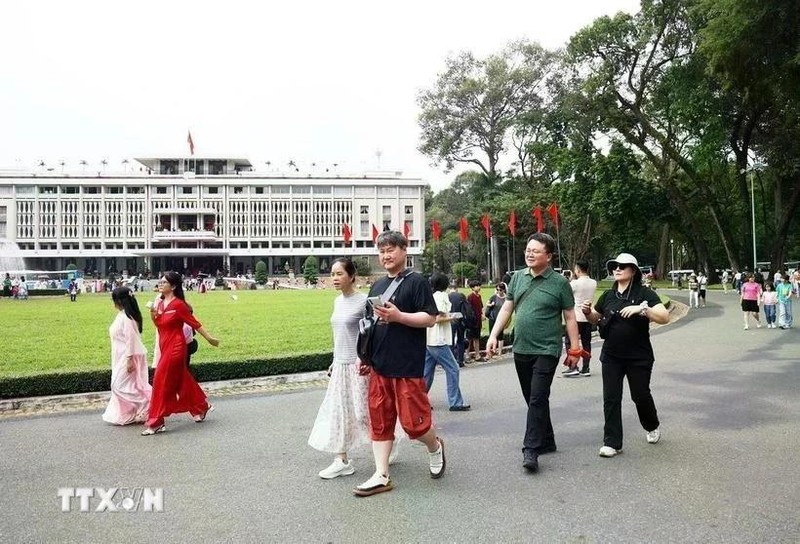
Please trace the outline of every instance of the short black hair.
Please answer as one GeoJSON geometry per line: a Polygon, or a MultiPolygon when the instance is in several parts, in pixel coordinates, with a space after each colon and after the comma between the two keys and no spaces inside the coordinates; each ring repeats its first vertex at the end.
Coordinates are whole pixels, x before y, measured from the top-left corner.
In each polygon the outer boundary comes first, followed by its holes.
{"type": "Polygon", "coordinates": [[[575,262],[575,267],[579,269],[580,271],[584,273],[588,273],[589,269],[589,263],[584,260],[580,260],[575,262]]]}
{"type": "Polygon", "coordinates": [[[470,288],[473,288],[477,286],[481,286],[481,282],[478,280],[473,280],[475,279],[471,280],[470,280],[468,285],[469,285],[470,288]]]}
{"type": "Polygon", "coordinates": [[[556,247],[556,243],[554,238],[548,234],[540,232],[538,232],[529,236],[526,245],[531,241],[535,241],[539,242],[544,245],[547,252],[551,254],[555,252],[556,247]]]}
{"type": "Polygon", "coordinates": [[[447,275],[440,272],[434,272],[431,276],[429,281],[432,288],[434,292],[441,291],[445,291],[449,284],[449,278],[447,275]]]}

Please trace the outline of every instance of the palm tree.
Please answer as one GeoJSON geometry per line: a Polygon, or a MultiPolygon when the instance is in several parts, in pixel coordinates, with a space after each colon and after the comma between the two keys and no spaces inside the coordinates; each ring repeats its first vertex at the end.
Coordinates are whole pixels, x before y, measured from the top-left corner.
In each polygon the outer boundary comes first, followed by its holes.
{"type": "Polygon", "coordinates": [[[59,163],[61,167],[61,169],[62,175],[64,171],[65,161],[62,159],[59,163]]]}
{"type": "Polygon", "coordinates": [[[127,174],[127,165],[129,164],[129,160],[127,159],[123,159],[122,162],[124,168],[124,172],[127,174]]]}
{"type": "Polygon", "coordinates": [[[104,158],[101,162],[101,164],[103,168],[103,172],[105,172],[106,167],[108,163],[109,162],[105,159],[104,158]]]}
{"type": "Polygon", "coordinates": [[[88,164],[88,162],[86,160],[82,160],[78,163],[83,167],[83,171],[85,172],[86,167],[88,164]]]}

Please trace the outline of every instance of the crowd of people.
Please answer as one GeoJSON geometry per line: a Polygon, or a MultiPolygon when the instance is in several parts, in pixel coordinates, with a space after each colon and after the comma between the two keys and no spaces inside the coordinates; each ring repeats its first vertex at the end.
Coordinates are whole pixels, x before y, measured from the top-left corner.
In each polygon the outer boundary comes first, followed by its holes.
{"type": "MultiPolygon", "coordinates": [[[[460,388],[460,368],[470,361],[486,360],[502,352],[505,332],[514,315],[513,361],[528,415],[521,441],[522,467],[530,473],[539,472],[539,457],[558,449],[550,412],[550,386],[561,361],[565,378],[590,376],[592,327],[596,327],[604,341],[601,351],[604,423],[603,443],[598,452],[601,457],[613,457],[623,452],[622,402],[625,379],[647,442],[655,445],[661,438],[660,420],[649,385],[656,358],[650,340],[650,323],[668,323],[670,314],[644,279],[635,256],[623,252],[605,266],[614,283],[594,301],[598,283],[589,276],[589,263],[578,261],[568,278],[552,269],[555,240],[544,232],[530,235],[524,252],[526,267],[513,273],[508,282],[498,282],[485,306],[480,294],[480,282],[471,283],[468,297],[458,291],[448,276],[436,272],[428,279],[406,267],[408,241],[402,233],[386,230],[375,241],[386,276],[372,283],[367,296],[358,291],[355,264],[344,257],[332,262],[329,281],[338,292],[330,319],[333,341],[333,358],[328,371],[330,381],[307,441],[312,448],[335,455],[331,464],[318,472],[321,479],[331,479],[356,473],[349,452],[371,443],[374,465],[373,475],[353,488],[353,494],[364,497],[393,490],[390,469],[401,437],[420,441],[427,451],[427,470],[432,479],[442,478],[446,469],[445,442],[434,425],[430,393],[437,365],[445,372],[447,405],[452,413],[471,410],[460,388]],[[490,325],[484,353],[479,347],[483,320],[490,325]]],[[[185,412],[201,423],[214,408],[190,371],[190,358],[197,345],[196,333],[214,347],[220,343],[196,318],[184,295],[185,280],[176,272],[165,272],[158,282],[158,297],[146,303],[156,333],[152,386],[148,379],[147,349],[142,342],[143,319],[135,290],[128,286],[116,286],[110,295],[117,314],[109,329],[112,358],[111,397],[102,420],[117,425],[144,424],[143,437],[164,433],[168,416],[185,412]]],[[[759,308],[762,303],[768,328],[792,326],[791,299],[798,296],[799,272],[792,277],[782,274],[762,286],[752,274],[738,286],[746,330],[753,319],[760,328],[759,308]]],[[[705,306],[705,275],[689,277],[690,307],[705,306]]]]}

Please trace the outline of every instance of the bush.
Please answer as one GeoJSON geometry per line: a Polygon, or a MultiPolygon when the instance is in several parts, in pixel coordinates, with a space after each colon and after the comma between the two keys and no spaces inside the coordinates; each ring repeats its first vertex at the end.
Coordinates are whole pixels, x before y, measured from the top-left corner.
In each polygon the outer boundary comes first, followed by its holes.
{"type": "Polygon", "coordinates": [[[260,285],[264,285],[268,279],[267,264],[263,260],[259,260],[256,264],[255,269],[255,278],[256,282],[260,285]]]}
{"type": "Polygon", "coordinates": [[[29,297],[32,296],[61,296],[67,294],[67,290],[62,288],[57,288],[55,289],[30,289],[28,293],[29,297]]]}
{"type": "Polygon", "coordinates": [[[366,257],[355,258],[354,263],[357,271],[357,275],[361,277],[367,277],[372,274],[372,270],[369,257],[366,257]]]}
{"type": "Polygon", "coordinates": [[[475,279],[477,275],[477,265],[466,262],[457,262],[452,265],[452,274],[456,277],[458,286],[464,285],[464,279],[475,279]]]}
{"type": "Polygon", "coordinates": [[[316,285],[318,278],[319,268],[319,264],[318,260],[316,256],[311,255],[306,258],[303,265],[303,276],[306,281],[309,285],[316,285]]]}

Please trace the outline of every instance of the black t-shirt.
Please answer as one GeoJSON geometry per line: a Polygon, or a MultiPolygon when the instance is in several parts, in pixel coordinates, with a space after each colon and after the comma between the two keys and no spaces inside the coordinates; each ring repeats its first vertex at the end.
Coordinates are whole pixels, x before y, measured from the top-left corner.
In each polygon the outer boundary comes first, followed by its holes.
{"type": "MultiPolygon", "coordinates": [[[[457,291],[452,291],[448,294],[448,298],[451,304],[451,312],[460,312],[462,316],[466,316],[465,312],[464,307],[467,303],[466,297],[464,294],[457,291]]],[[[459,320],[451,321],[452,324],[458,325],[463,327],[464,325],[463,320],[464,322],[465,317],[463,317],[459,320]]]]}
{"type": "Polygon", "coordinates": [[[647,300],[649,308],[661,303],[660,297],[652,290],[641,285],[631,286],[630,292],[626,295],[617,291],[616,287],[606,291],[599,298],[595,306],[596,311],[603,315],[613,313],[609,326],[609,332],[603,344],[601,355],[601,362],[605,354],[615,358],[654,361],[654,356],[649,334],[649,319],[638,314],[626,319],[617,314],[622,308],[632,305],[638,305],[647,300]]]}
{"type": "MultiPolygon", "coordinates": [[[[426,328],[416,328],[396,323],[377,322],[373,340],[372,361],[374,367],[382,376],[396,378],[423,378],[426,346],[426,328]]],[[[408,313],[424,312],[436,316],[438,312],[429,283],[419,273],[409,272],[390,300],[400,311],[408,313]]],[[[386,291],[393,278],[387,276],[375,282],[369,291],[369,296],[377,296],[386,291]]]]}

